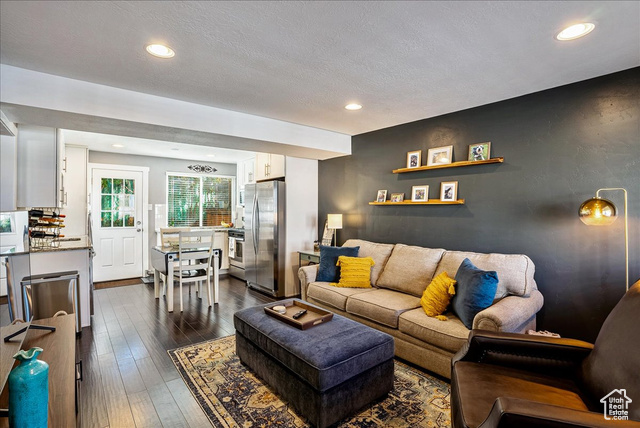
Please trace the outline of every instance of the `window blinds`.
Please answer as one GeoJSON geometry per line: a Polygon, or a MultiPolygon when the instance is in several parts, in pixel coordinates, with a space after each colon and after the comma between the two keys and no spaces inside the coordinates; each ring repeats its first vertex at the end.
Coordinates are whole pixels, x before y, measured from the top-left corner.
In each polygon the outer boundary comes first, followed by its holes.
{"type": "Polygon", "coordinates": [[[168,226],[180,227],[218,226],[223,222],[231,223],[232,211],[232,195],[233,183],[231,178],[203,176],[191,176],[169,175],[167,192],[168,198],[168,215],[167,220],[168,226]]]}

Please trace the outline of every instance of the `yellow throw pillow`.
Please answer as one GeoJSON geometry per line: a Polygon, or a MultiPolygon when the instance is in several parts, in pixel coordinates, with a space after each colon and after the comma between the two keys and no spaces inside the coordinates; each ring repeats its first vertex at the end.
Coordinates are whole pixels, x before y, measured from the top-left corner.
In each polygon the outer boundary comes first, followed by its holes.
{"type": "Polygon", "coordinates": [[[375,263],[371,257],[367,257],[363,258],[355,257],[339,256],[336,266],[340,266],[340,279],[338,283],[334,283],[330,284],[338,287],[355,288],[371,288],[370,278],[371,274],[371,268],[375,263]]]}
{"type": "Polygon", "coordinates": [[[447,316],[441,315],[446,309],[449,304],[451,298],[455,293],[455,287],[456,281],[448,276],[446,272],[442,272],[441,274],[434,278],[424,291],[420,302],[426,314],[431,317],[435,317],[442,321],[447,320],[447,316]]]}

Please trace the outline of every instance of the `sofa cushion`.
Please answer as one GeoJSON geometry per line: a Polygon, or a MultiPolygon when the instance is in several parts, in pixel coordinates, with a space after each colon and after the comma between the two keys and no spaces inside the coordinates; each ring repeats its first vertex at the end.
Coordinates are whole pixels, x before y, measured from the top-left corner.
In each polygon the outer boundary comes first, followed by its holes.
{"type": "Polygon", "coordinates": [[[399,318],[398,329],[404,333],[445,350],[456,353],[466,343],[470,332],[458,318],[451,312],[446,312],[447,320],[443,321],[427,316],[421,308],[402,313],[399,318]]]}
{"type": "Polygon", "coordinates": [[[337,287],[358,288],[371,288],[370,276],[371,274],[371,269],[374,264],[373,258],[369,257],[359,258],[361,257],[354,257],[340,256],[337,263],[340,267],[340,279],[337,284],[331,283],[337,287]]]}
{"type": "Polygon", "coordinates": [[[320,246],[320,261],[317,276],[317,280],[323,282],[337,282],[340,277],[340,268],[337,264],[338,258],[342,255],[352,257],[357,257],[359,253],[359,247],[349,247],[345,246],[341,247],[324,246],[320,246]]]}
{"type": "Polygon", "coordinates": [[[464,259],[468,258],[474,265],[483,270],[496,271],[500,280],[496,291],[495,300],[498,300],[508,295],[514,295],[528,297],[531,291],[537,288],[534,278],[535,266],[528,256],[520,254],[498,254],[494,253],[488,254],[470,252],[452,251],[445,251],[434,275],[438,275],[445,270],[450,275],[455,276],[458,268],[464,259]]]}
{"type": "MultiPolygon", "coordinates": [[[[402,244],[396,244],[376,284],[377,286],[391,289],[414,295],[419,297],[433,278],[439,262],[445,250],[443,249],[433,249],[414,246],[409,246],[402,244]]],[[[448,272],[453,276],[456,272],[448,272]]]]}
{"type": "Polygon", "coordinates": [[[372,288],[365,289],[361,288],[341,288],[333,286],[326,282],[312,282],[307,289],[307,297],[315,300],[324,304],[338,309],[344,311],[346,310],[346,306],[347,298],[352,295],[364,292],[369,292],[375,290],[372,288]]]}
{"type": "Polygon", "coordinates": [[[356,246],[360,247],[358,255],[360,257],[370,257],[374,260],[375,264],[372,269],[371,274],[371,284],[375,286],[379,276],[383,269],[394,247],[394,244],[385,244],[375,243],[363,240],[355,239],[350,239],[345,242],[343,246],[356,247],[356,246]]]}
{"type": "Polygon", "coordinates": [[[346,311],[352,314],[360,316],[387,326],[394,328],[398,328],[398,318],[403,312],[420,307],[420,299],[416,297],[403,293],[382,289],[378,289],[365,293],[354,294],[347,299],[346,311]]]}
{"type": "Polygon", "coordinates": [[[479,269],[468,260],[470,259],[464,259],[459,268],[456,274],[455,279],[457,283],[456,292],[452,299],[451,304],[453,310],[467,328],[471,329],[473,325],[473,320],[477,314],[491,305],[496,292],[498,281],[498,277],[495,271],[486,271],[479,269]]]}

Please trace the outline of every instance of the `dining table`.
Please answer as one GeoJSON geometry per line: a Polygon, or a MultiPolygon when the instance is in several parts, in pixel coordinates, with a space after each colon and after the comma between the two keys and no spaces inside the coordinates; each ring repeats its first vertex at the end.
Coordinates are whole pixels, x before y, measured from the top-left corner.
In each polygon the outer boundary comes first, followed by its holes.
{"type": "MultiPolygon", "coordinates": [[[[174,283],[173,279],[175,263],[179,261],[179,248],[176,244],[169,246],[154,246],[151,250],[151,262],[154,273],[154,291],[156,300],[160,298],[160,274],[165,275],[165,283],[168,311],[173,313],[174,303],[174,296],[173,289],[174,283]]],[[[222,253],[222,249],[212,249],[213,284],[210,284],[208,292],[213,294],[213,304],[218,303],[219,287],[219,272],[222,262],[221,257],[222,253]]],[[[201,252],[204,258],[208,258],[208,248],[196,248],[188,250],[183,249],[182,251],[196,252],[201,252]]]]}

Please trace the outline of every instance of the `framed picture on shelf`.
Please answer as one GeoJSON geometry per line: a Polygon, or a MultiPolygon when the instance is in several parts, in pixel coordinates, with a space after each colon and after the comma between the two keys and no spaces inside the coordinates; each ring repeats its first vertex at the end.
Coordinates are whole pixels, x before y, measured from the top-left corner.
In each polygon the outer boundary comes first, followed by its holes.
{"type": "Polygon", "coordinates": [[[421,150],[417,151],[408,152],[407,154],[407,168],[416,168],[421,166],[421,150]]]}
{"type": "Polygon", "coordinates": [[[404,200],[404,193],[392,193],[391,196],[391,202],[403,202],[404,200]]]}
{"type": "Polygon", "coordinates": [[[490,154],[491,142],[485,142],[483,143],[478,143],[469,145],[468,161],[479,161],[486,160],[490,159],[490,154]]]}
{"type": "Polygon", "coordinates": [[[428,149],[427,162],[427,166],[450,164],[452,163],[453,146],[452,145],[446,146],[428,149]]]}
{"type": "Polygon", "coordinates": [[[411,201],[414,202],[424,202],[428,201],[429,186],[427,185],[422,185],[420,186],[412,186],[412,194],[411,201]]]}
{"type": "Polygon", "coordinates": [[[328,221],[325,221],[325,223],[321,244],[324,246],[331,246],[333,237],[333,230],[329,229],[328,226],[328,221]]]}
{"type": "Polygon", "coordinates": [[[376,202],[380,203],[384,203],[386,201],[387,191],[388,190],[378,190],[376,200],[376,202]]]}
{"type": "Polygon", "coordinates": [[[457,197],[458,181],[453,181],[451,182],[442,182],[441,184],[440,201],[457,201],[457,197]]]}

